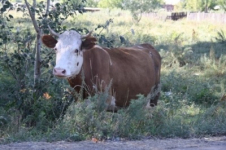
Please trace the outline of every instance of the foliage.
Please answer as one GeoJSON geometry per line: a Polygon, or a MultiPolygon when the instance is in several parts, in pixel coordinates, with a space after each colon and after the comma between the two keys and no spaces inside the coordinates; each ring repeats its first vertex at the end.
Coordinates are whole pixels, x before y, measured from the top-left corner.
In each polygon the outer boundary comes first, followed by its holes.
{"type": "Polygon", "coordinates": [[[162,2],[161,0],[147,1],[143,0],[145,1],[128,0],[125,0],[124,3],[125,6],[123,7],[126,9],[128,9],[132,11],[133,12],[137,11],[142,12],[150,12],[152,11],[159,6],[162,2]]]}
{"type": "MultiPolygon", "coordinates": [[[[61,94],[53,96],[49,96],[53,94],[52,93],[60,91],[63,94],[61,89],[52,88],[55,86],[60,85],[60,83],[55,81],[55,80],[51,74],[48,74],[52,72],[49,67],[52,62],[52,56],[48,55],[49,51],[43,52],[43,60],[42,65],[43,77],[40,81],[39,87],[34,87],[33,76],[34,52],[33,53],[34,44],[33,46],[34,36],[30,31],[31,30],[26,28],[18,32],[8,31],[8,38],[3,35],[1,40],[3,44],[1,48],[0,55],[1,60],[0,62],[2,74],[7,77],[1,78],[7,80],[2,83],[0,88],[1,98],[2,103],[1,104],[6,110],[10,110],[15,109],[19,112],[18,115],[21,119],[20,121],[24,122],[29,126],[33,125],[37,125],[37,119],[41,122],[45,120],[45,122],[48,120],[54,120],[60,116],[60,113],[55,111],[61,110],[61,113],[68,102],[69,101],[62,102],[61,99],[62,95],[61,94]],[[6,92],[8,94],[1,95],[6,92]],[[4,41],[5,38],[8,41],[4,41]],[[53,87],[47,87],[52,85],[53,87]],[[13,47],[14,51],[11,50],[13,47]]],[[[4,28],[3,34],[6,30],[4,28]]]]}
{"type": "Polygon", "coordinates": [[[162,0],[144,0],[140,1],[134,0],[124,0],[123,3],[123,8],[127,10],[130,10],[132,14],[135,21],[139,22],[141,18],[141,14],[145,12],[150,12],[154,10],[155,8],[160,7],[160,5],[162,2],[162,0]]]}
{"type": "Polygon", "coordinates": [[[85,3],[86,6],[89,7],[97,7],[98,5],[98,1],[94,0],[86,0],[85,3]]]}
{"type": "Polygon", "coordinates": [[[214,7],[218,4],[220,3],[215,0],[185,0],[180,2],[182,6],[191,11],[203,11],[207,13],[210,10],[214,10],[214,7]]]}
{"type": "Polygon", "coordinates": [[[225,34],[223,30],[221,30],[217,32],[217,37],[214,38],[219,42],[224,43],[226,42],[226,38],[225,34]]]}
{"type": "MultiPolygon", "coordinates": [[[[73,15],[71,14],[76,12],[74,11],[79,11],[79,13],[82,13],[83,11],[84,5],[85,7],[85,1],[87,0],[69,0],[71,1],[65,0],[61,0],[64,2],[60,3],[55,3],[57,4],[56,6],[58,7],[58,11],[60,6],[61,8],[61,13],[67,17],[70,15],[73,15]]],[[[59,16],[58,18],[60,18],[59,16]]]]}
{"type": "MultiPolygon", "coordinates": [[[[42,78],[35,85],[33,74],[34,76],[34,68],[36,44],[34,44],[34,40],[36,37],[29,27],[21,29],[20,23],[16,26],[13,15],[9,14],[6,10],[12,5],[6,0],[1,7],[1,15],[0,28],[1,32],[0,41],[0,55],[1,61],[0,61],[2,73],[9,78],[2,78],[8,80],[0,83],[5,83],[0,88],[1,93],[7,92],[1,97],[3,102],[4,108],[8,110],[17,109],[20,121],[26,124],[26,126],[34,126],[41,127],[41,129],[46,129],[48,122],[51,127],[53,121],[60,117],[71,101],[72,100],[68,96],[68,92],[61,88],[63,84],[55,79],[51,73],[52,73],[50,66],[52,66],[53,60],[52,51],[42,51],[42,61],[40,63],[42,74],[42,78]],[[62,101],[63,95],[70,99],[62,101]],[[60,94],[51,95],[56,92],[60,94]]],[[[49,15],[51,21],[46,20],[46,15],[45,6],[43,2],[38,3],[35,11],[38,15],[37,20],[37,24],[40,28],[38,29],[44,29],[44,32],[48,32],[46,29],[48,23],[51,22],[50,25],[56,27],[60,31],[64,29],[60,26],[63,20],[67,19],[73,12],[75,8],[68,7],[68,3],[61,4],[57,3],[56,6],[57,11],[51,10],[48,15],[49,15]]],[[[18,13],[22,13],[26,18],[26,11],[25,11],[19,7],[17,9],[18,13]]]]}
{"type": "Polygon", "coordinates": [[[105,8],[122,8],[123,6],[123,0],[110,0],[112,1],[106,0],[100,0],[98,3],[98,7],[105,8]]]}
{"type": "Polygon", "coordinates": [[[218,0],[219,5],[220,3],[221,9],[223,9],[226,13],[226,1],[224,0],[218,0]]]}
{"type": "Polygon", "coordinates": [[[1,10],[0,8],[1,14],[2,16],[2,12],[3,13],[13,5],[7,0],[1,0],[1,5],[0,3],[1,10]]]}

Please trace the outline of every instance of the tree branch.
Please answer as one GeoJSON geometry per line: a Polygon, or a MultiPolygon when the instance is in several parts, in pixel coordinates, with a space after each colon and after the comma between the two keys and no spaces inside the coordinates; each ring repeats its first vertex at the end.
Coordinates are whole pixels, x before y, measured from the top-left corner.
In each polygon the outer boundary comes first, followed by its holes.
{"type": "Polygon", "coordinates": [[[28,11],[33,23],[35,29],[38,34],[40,31],[40,30],[35,19],[35,12],[36,4],[36,0],[33,0],[33,7],[34,11],[32,12],[29,6],[30,4],[26,1],[28,0],[25,0],[26,8],[27,6],[28,11]]]}
{"type": "Polygon", "coordinates": [[[49,14],[49,12],[50,0],[47,0],[46,11],[46,19],[49,14]]]}

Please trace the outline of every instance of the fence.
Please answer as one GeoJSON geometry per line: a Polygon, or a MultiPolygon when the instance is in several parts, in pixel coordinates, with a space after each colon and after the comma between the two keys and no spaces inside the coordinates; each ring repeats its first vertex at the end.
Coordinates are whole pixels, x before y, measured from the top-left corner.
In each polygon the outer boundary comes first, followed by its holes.
{"type": "Polygon", "coordinates": [[[187,12],[174,12],[170,13],[163,14],[159,13],[153,13],[143,14],[143,16],[144,16],[157,19],[164,19],[164,20],[168,19],[173,20],[177,20],[182,18],[187,17],[187,12]]]}
{"type": "Polygon", "coordinates": [[[201,12],[195,13],[177,12],[172,12],[174,13],[167,14],[155,13],[151,13],[143,14],[143,16],[145,16],[149,18],[165,20],[167,19],[176,20],[183,18],[187,18],[187,20],[194,21],[206,21],[222,23],[226,23],[226,13],[222,14],[218,13],[205,13],[201,12]]]}
{"type": "Polygon", "coordinates": [[[226,14],[212,13],[203,13],[199,12],[201,13],[188,13],[187,16],[187,20],[196,21],[209,21],[213,22],[226,23],[226,14]]]}

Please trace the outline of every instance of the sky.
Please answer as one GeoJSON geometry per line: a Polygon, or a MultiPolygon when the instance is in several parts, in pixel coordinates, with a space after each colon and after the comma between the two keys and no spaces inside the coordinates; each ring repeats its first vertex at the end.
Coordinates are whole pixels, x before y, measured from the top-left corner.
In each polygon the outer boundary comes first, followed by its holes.
{"type": "Polygon", "coordinates": [[[179,2],[181,0],[165,0],[165,3],[168,4],[175,4],[179,2]]]}

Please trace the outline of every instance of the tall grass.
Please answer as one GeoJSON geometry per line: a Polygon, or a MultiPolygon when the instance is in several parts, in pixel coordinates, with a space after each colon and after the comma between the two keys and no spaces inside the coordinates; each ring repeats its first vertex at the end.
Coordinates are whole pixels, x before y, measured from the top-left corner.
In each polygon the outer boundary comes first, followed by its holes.
{"type": "MultiPolygon", "coordinates": [[[[132,17],[129,12],[120,10],[101,10],[103,11],[92,13],[86,13],[71,18],[65,23],[68,27],[77,29],[85,27],[89,30],[93,30],[93,34],[99,39],[104,36],[109,43],[99,41],[99,45],[116,47],[123,46],[130,46],[135,44],[149,42],[160,52],[162,59],[161,81],[162,87],[161,96],[157,106],[152,108],[145,108],[148,99],[140,95],[131,104],[128,108],[122,109],[115,113],[105,112],[105,103],[107,96],[107,92],[97,93],[93,96],[81,101],[73,102],[65,112],[59,115],[57,119],[51,121],[44,119],[49,111],[46,111],[52,103],[49,103],[45,98],[40,98],[38,104],[34,106],[40,109],[36,127],[28,128],[25,123],[21,120],[21,114],[13,109],[6,109],[2,104],[0,108],[0,135],[5,142],[10,141],[39,140],[51,141],[62,140],[76,141],[94,137],[99,139],[130,138],[141,138],[145,136],[168,137],[197,137],[209,135],[220,135],[226,133],[226,103],[225,99],[226,69],[225,55],[226,51],[225,47],[226,43],[224,36],[226,30],[226,26],[222,24],[216,24],[204,22],[191,22],[186,20],[174,21],[153,20],[144,16],[138,24],[133,22],[132,17]],[[113,22],[109,21],[111,18],[113,22]]],[[[52,79],[53,84],[49,84],[49,88],[48,92],[52,97],[51,101],[54,102],[55,99],[65,101],[69,99],[69,92],[65,95],[58,93],[67,91],[68,87],[52,79]],[[61,86],[59,90],[55,85],[61,86]]],[[[11,78],[6,76],[7,72],[3,72],[5,73],[0,75],[0,89],[9,88],[10,91],[11,78]]],[[[9,99],[8,94],[1,90],[1,101],[5,101],[9,99]]]]}

